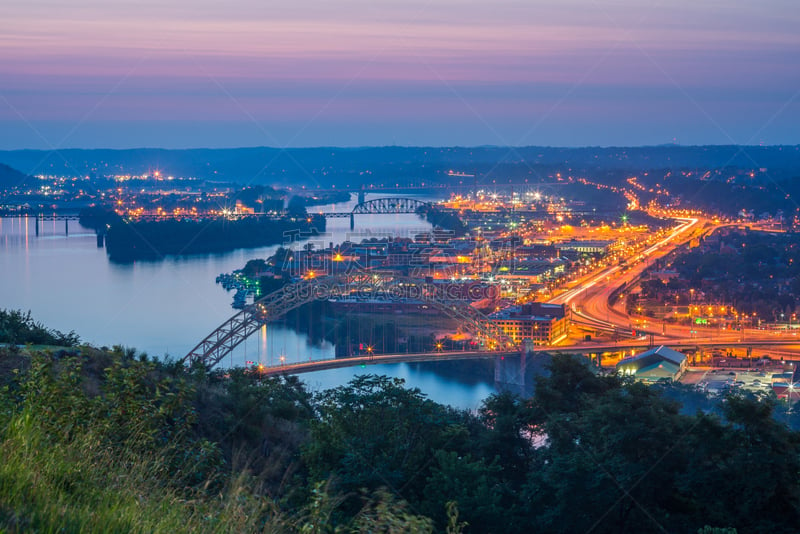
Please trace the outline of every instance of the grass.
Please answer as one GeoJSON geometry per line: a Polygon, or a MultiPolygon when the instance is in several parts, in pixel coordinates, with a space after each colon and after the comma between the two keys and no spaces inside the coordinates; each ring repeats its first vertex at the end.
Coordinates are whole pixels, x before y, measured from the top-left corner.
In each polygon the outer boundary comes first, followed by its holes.
{"type": "Polygon", "coordinates": [[[220,494],[210,496],[197,491],[195,495],[183,493],[169,487],[158,474],[164,472],[158,455],[141,455],[132,462],[120,463],[114,449],[104,448],[99,440],[90,433],[85,433],[67,442],[53,442],[39,427],[34,416],[24,411],[13,416],[6,427],[0,446],[0,455],[4,460],[0,465],[0,532],[74,533],[97,532],[220,532],[282,532],[289,523],[267,499],[254,496],[248,491],[245,480],[235,480],[220,494]]]}
{"type": "Polygon", "coordinates": [[[200,467],[204,458],[202,444],[187,438],[174,421],[192,415],[186,402],[193,390],[185,382],[170,380],[152,363],[116,360],[107,354],[55,357],[50,354],[24,354],[1,351],[1,365],[0,398],[0,532],[78,533],[91,532],[272,532],[282,530],[287,521],[270,500],[251,492],[246,475],[224,476],[212,469],[204,470],[200,467]],[[208,473],[207,478],[196,479],[197,474],[208,473]],[[166,442],[157,436],[161,430],[166,442]],[[182,456],[193,455],[188,462],[182,456]]]}
{"type": "Polygon", "coordinates": [[[186,373],[172,374],[173,368],[112,353],[84,348],[72,354],[33,353],[29,356],[0,350],[0,532],[75,533],[113,532],[170,533],[191,532],[232,533],[427,532],[431,531],[431,520],[406,512],[405,504],[388,494],[364,495],[364,508],[356,517],[342,517],[336,509],[342,500],[325,486],[306,487],[301,479],[291,500],[281,499],[282,508],[270,497],[258,473],[224,458],[219,445],[202,436],[195,409],[196,385],[186,373]]]}

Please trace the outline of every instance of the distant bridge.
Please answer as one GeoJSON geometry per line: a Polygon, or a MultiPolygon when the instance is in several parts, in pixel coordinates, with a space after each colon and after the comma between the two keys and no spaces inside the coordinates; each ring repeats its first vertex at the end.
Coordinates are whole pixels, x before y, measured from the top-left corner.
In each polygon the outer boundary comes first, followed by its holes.
{"type": "Polygon", "coordinates": [[[412,214],[417,213],[420,208],[429,207],[431,203],[410,198],[394,197],[383,198],[375,199],[359,203],[352,210],[352,214],[412,214]]]}
{"type": "Polygon", "coordinates": [[[207,367],[214,367],[235,348],[267,322],[278,318],[290,311],[315,300],[325,300],[356,294],[382,294],[391,299],[401,300],[407,298],[423,301],[447,316],[458,321],[460,326],[480,340],[484,350],[498,350],[515,346],[512,340],[495,324],[482,313],[463,301],[446,299],[444,294],[434,286],[419,279],[384,273],[362,271],[355,273],[304,280],[286,286],[263,297],[240,311],[214,330],[184,357],[184,363],[202,362],[207,367]]]}
{"type": "Polygon", "coordinates": [[[350,223],[351,231],[355,227],[355,215],[394,214],[414,214],[418,213],[420,209],[432,206],[430,202],[421,201],[416,199],[401,197],[391,197],[375,199],[367,201],[363,201],[363,195],[359,195],[360,202],[355,206],[351,212],[339,212],[321,213],[327,218],[350,218],[350,223]]]}
{"type": "Polygon", "coordinates": [[[77,214],[41,213],[29,212],[10,212],[4,211],[0,213],[0,218],[35,218],[39,220],[48,221],[75,220],[79,220],[80,216],[77,214]]]}
{"type": "Polygon", "coordinates": [[[38,213],[31,211],[21,211],[17,212],[3,211],[0,214],[0,218],[21,218],[26,219],[31,218],[35,218],[35,235],[39,237],[40,229],[40,221],[65,221],[65,234],[69,235],[69,221],[77,221],[81,218],[78,214],[72,213],[38,213]]]}

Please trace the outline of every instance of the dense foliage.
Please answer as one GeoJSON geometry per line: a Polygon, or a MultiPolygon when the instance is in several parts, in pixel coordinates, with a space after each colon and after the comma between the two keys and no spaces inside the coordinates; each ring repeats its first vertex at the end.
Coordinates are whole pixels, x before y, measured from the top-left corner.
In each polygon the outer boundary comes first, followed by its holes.
{"type": "Polygon", "coordinates": [[[39,345],[74,346],[79,343],[79,336],[73,331],[65,334],[59,331],[47,328],[33,319],[30,313],[16,310],[8,310],[0,309],[0,343],[21,344],[29,343],[39,345]]]}
{"type": "MultiPolygon", "coordinates": [[[[800,435],[774,419],[775,399],[729,396],[707,412],[685,413],[670,386],[649,387],[614,376],[598,375],[578,357],[554,357],[549,376],[538,379],[535,396],[527,400],[506,392],[489,397],[477,414],[455,410],[428,400],[419,390],[406,388],[401,380],[365,375],[335,389],[311,395],[294,377],[263,379],[243,371],[213,372],[151,361],[128,350],[97,351],[86,347],[56,354],[34,352],[27,364],[5,374],[0,406],[0,530],[75,532],[105,530],[155,532],[194,531],[243,532],[724,532],[792,531],[800,518],[800,435]]],[[[0,359],[12,358],[6,348],[0,359]]]]}

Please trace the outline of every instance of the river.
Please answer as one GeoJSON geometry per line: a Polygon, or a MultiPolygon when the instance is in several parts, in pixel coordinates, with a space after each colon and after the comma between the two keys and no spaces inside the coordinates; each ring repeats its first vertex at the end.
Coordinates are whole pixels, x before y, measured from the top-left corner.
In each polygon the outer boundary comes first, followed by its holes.
{"type": "MultiPolygon", "coordinates": [[[[181,358],[209,333],[233,314],[232,295],[214,282],[217,275],[241,268],[249,259],[270,257],[278,246],[238,250],[222,254],[168,257],[160,261],[138,261],[126,265],[109,262],[104,248],[97,248],[95,234],[70,220],[67,235],[64,221],[40,221],[40,232],[37,238],[33,219],[0,219],[0,308],[30,311],[35,319],[49,327],[66,332],[74,330],[84,342],[97,346],[124,345],[153,356],[181,358]]],[[[316,391],[342,385],[357,374],[376,373],[405,379],[408,386],[418,388],[433,400],[460,408],[476,409],[487,396],[495,391],[489,365],[462,374],[454,362],[451,367],[434,371],[431,366],[423,364],[381,365],[324,371],[300,375],[311,391],[316,391]]],[[[248,362],[278,363],[281,354],[289,362],[333,357],[335,347],[328,343],[312,347],[307,336],[282,325],[267,325],[240,345],[223,364],[240,366],[248,362]]],[[[325,244],[385,235],[412,236],[431,227],[416,215],[363,215],[356,218],[356,229],[351,233],[348,219],[328,219],[326,235],[314,239],[325,244]]],[[[356,200],[346,203],[315,207],[308,211],[349,211],[356,200]]],[[[368,200],[382,195],[366,195],[368,200]]]]}

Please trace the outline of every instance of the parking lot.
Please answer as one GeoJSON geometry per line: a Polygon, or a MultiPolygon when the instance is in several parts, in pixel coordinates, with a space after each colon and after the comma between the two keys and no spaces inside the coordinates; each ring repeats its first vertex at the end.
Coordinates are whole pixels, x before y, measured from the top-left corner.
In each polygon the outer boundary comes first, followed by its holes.
{"type": "Polygon", "coordinates": [[[771,366],[767,368],[752,370],[746,370],[730,368],[698,369],[691,370],[684,374],[679,382],[694,385],[699,389],[712,394],[721,393],[731,389],[738,389],[755,392],[770,392],[772,384],[772,375],[784,372],[783,368],[779,366],[771,366]]]}

